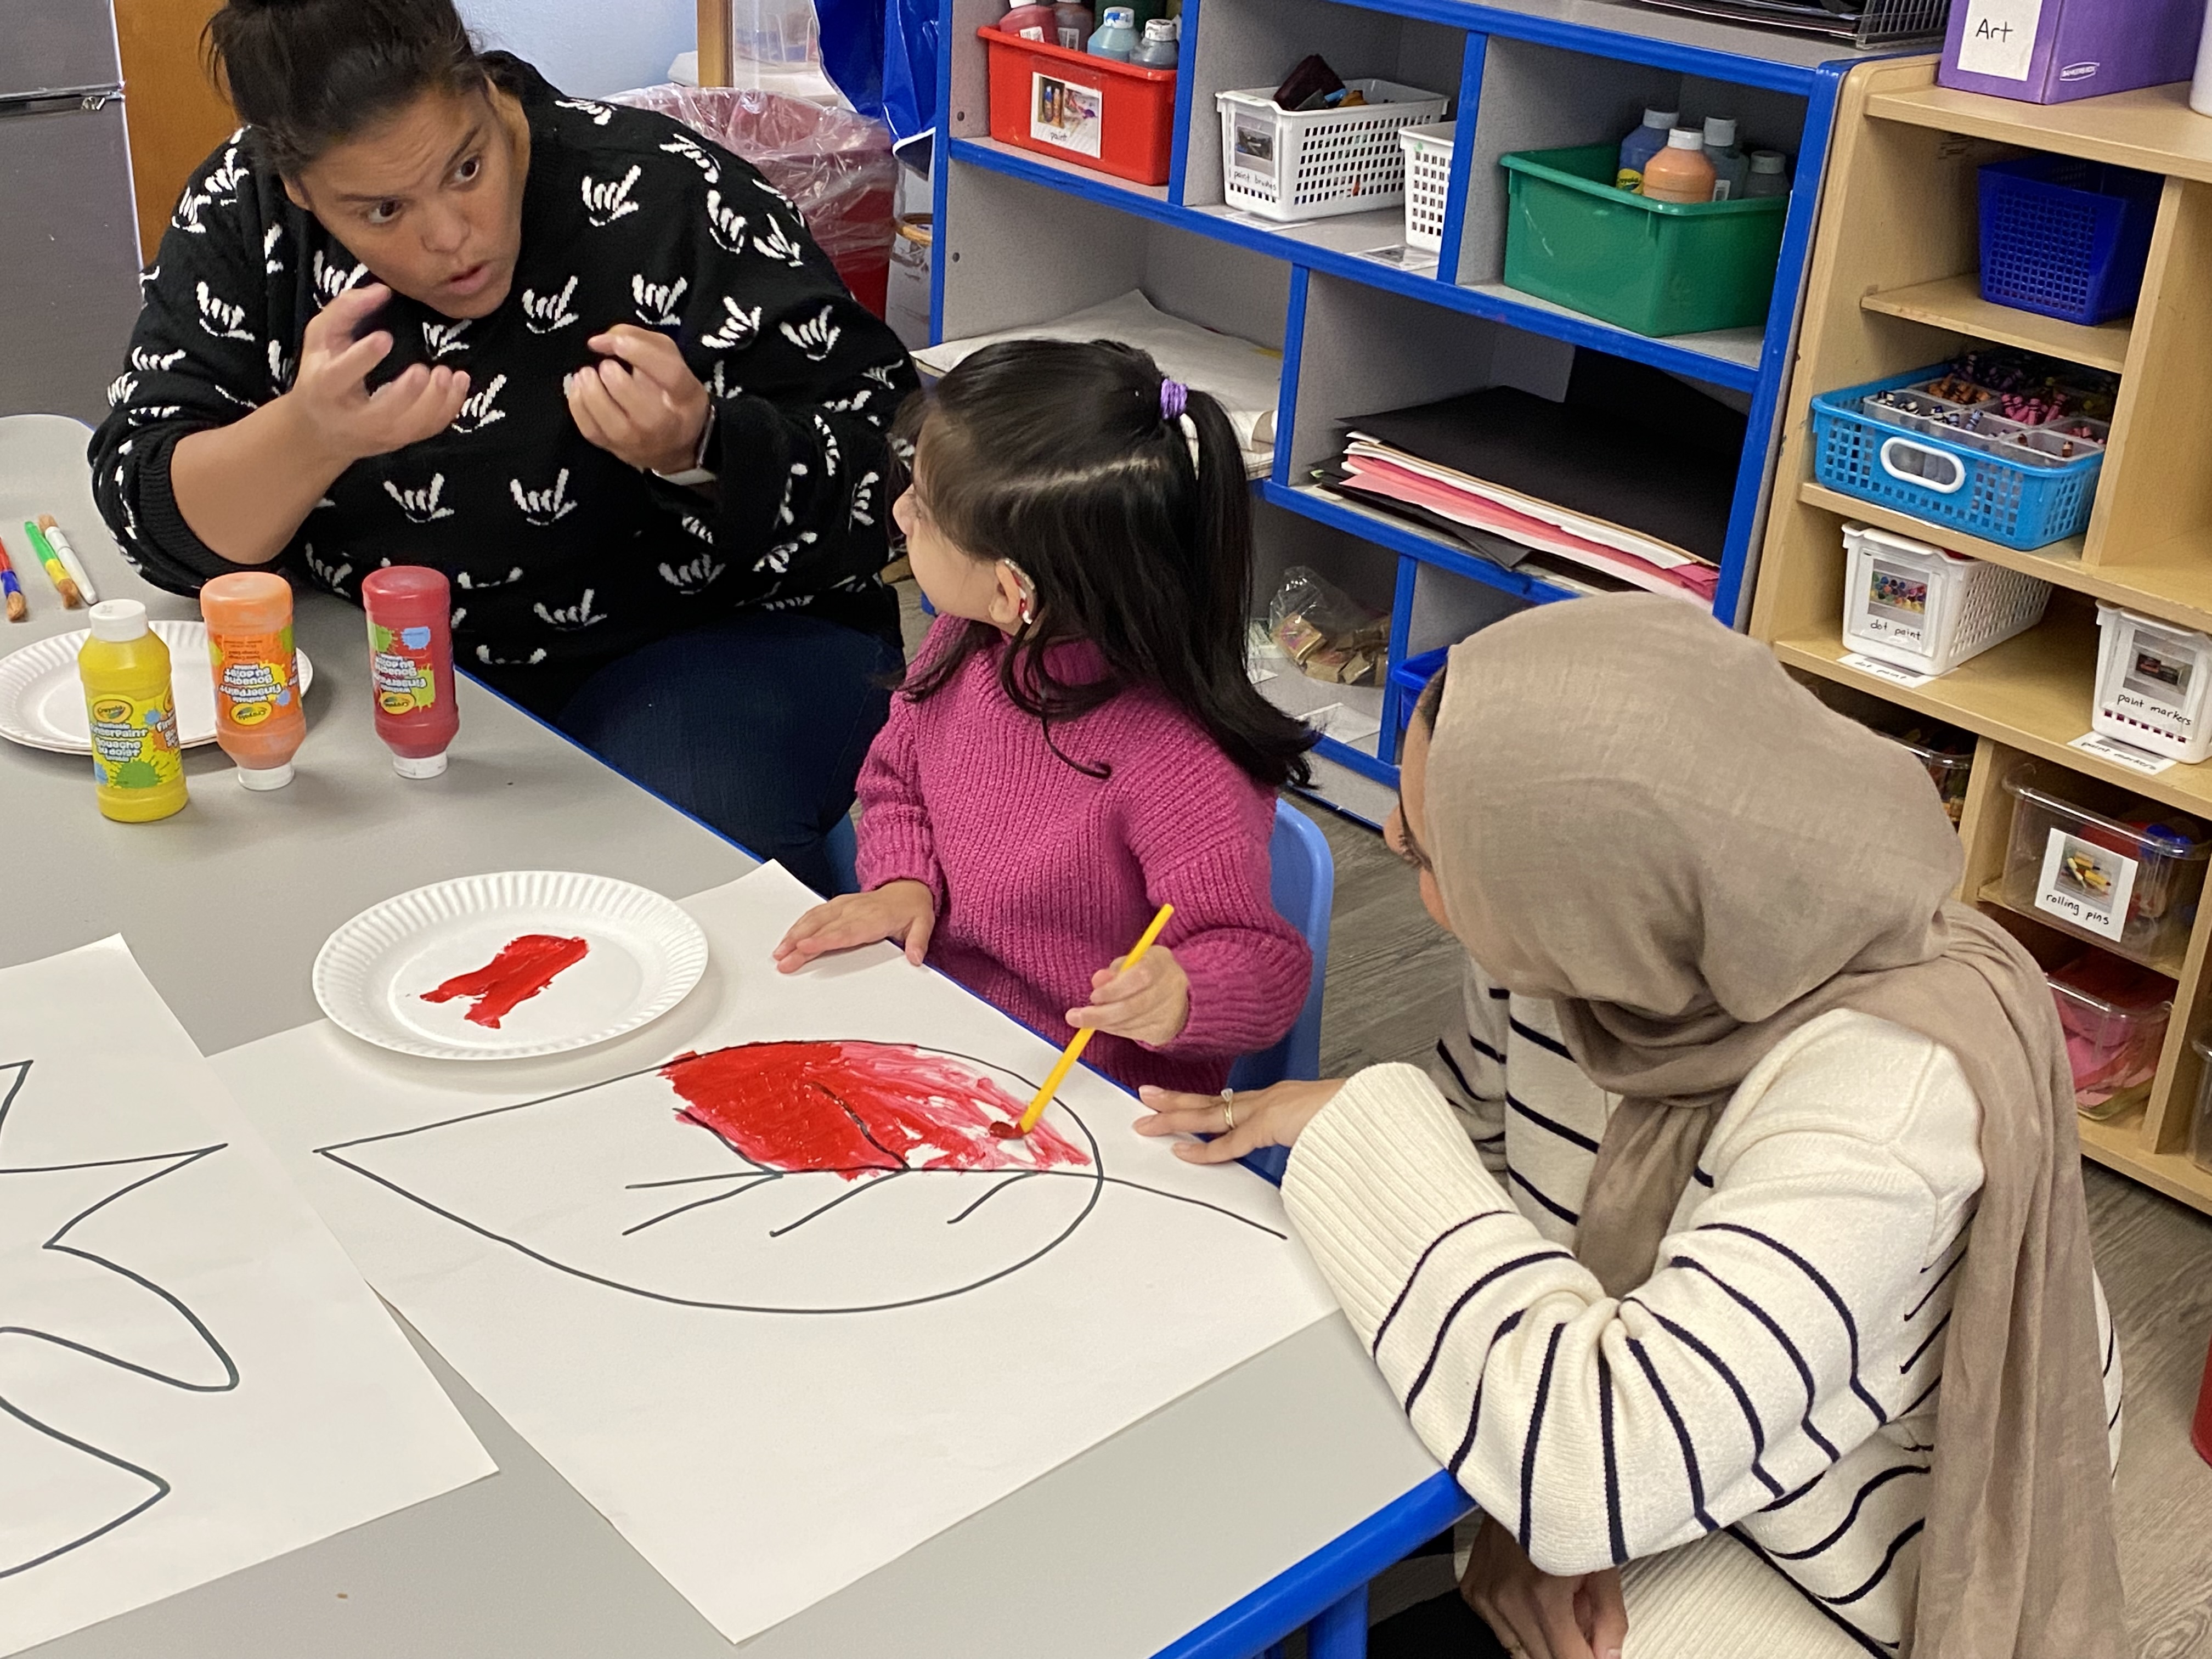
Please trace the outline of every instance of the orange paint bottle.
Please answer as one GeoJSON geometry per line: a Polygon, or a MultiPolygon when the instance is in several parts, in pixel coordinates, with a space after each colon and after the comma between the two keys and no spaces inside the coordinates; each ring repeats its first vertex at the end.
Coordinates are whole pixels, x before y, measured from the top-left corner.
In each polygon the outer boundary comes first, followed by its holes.
{"type": "Polygon", "coordinates": [[[201,607],[207,630],[216,708],[217,743],[236,764],[240,783],[252,791],[275,790],[292,781],[294,757],[305,738],[305,725],[294,642],[292,592],[287,581],[271,572],[240,572],[210,580],[201,590],[201,607]]]}

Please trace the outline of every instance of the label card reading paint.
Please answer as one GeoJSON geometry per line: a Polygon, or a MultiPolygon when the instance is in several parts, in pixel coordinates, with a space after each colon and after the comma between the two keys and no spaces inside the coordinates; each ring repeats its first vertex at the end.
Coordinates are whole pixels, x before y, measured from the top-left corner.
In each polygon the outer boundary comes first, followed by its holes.
{"type": "Polygon", "coordinates": [[[2044,0],[1967,0],[1966,15],[1956,64],[1961,71],[2024,82],[2028,74],[2044,0]]]}
{"type": "Polygon", "coordinates": [[[1928,683],[1933,677],[1856,653],[1849,653],[1838,659],[1842,665],[1864,673],[1902,686],[1917,688],[1928,683]]]}
{"type": "Polygon", "coordinates": [[[2146,775],[2154,775],[2169,769],[2176,763],[2173,759],[2152,754],[2093,732],[2072,740],[2067,746],[2111,762],[2146,775]]]}
{"type": "Polygon", "coordinates": [[[2118,941],[2124,932],[2129,904],[2139,869],[2137,861],[2055,827],[2049,833],[2034,907],[2100,936],[2118,941]]]}
{"type": "Polygon", "coordinates": [[[1033,72],[1030,137],[1048,144],[1095,158],[1101,155],[1103,125],[1103,88],[1033,72]]]}

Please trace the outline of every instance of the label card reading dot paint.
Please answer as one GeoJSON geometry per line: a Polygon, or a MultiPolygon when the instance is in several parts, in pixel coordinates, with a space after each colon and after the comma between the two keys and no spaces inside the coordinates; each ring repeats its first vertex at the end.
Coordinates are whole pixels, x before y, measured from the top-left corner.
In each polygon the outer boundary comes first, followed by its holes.
{"type": "Polygon", "coordinates": [[[2173,759],[2152,754],[2093,732],[2071,740],[2068,746],[2118,764],[2144,775],[2154,775],[2169,769],[2176,763],[2173,759]]]}
{"type": "Polygon", "coordinates": [[[2139,869],[2138,861],[2056,827],[2049,832],[2034,907],[2100,936],[2118,941],[2124,932],[2130,902],[2139,869]]]}
{"type": "Polygon", "coordinates": [[[1842,665],[1864,673],[1902,686],[1917,688],[1928,683],[1933,677],[1856,653],[1848,653],[1838,659],[1842,665]]]}

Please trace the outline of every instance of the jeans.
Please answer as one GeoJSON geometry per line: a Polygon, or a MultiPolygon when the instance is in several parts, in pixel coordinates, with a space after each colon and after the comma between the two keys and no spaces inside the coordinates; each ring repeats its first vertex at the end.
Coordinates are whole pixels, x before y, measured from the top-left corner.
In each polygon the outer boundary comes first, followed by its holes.
{"type": "Polygon", "coordinates": [[[553,717],[552,724],[617,770],[763,859],[775,860],[818,892],[832,891],[833,874],[823,849],[823,836],[849,811],[866,750],[889,716],[889,682],[903,666],[900,652],[883,639],[799,614],[752,612],[656,641],[607,664],[589,677],[553,717]]]}

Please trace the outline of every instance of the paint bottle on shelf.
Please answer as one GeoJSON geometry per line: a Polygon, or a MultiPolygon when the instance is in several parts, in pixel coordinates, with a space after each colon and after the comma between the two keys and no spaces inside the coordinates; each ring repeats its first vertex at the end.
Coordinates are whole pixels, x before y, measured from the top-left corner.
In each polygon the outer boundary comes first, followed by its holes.
{"type": "Polygon", "coordinates": [[[1011,9],[996,26],[1001,33],[1057,44],[1056,22],[1054,7],[1048,4],[1022,4],[1011,9]]]}
{"type": "Polygon", "coordinates": [[[1056,18],[1053,37],[1060,46],[1072,51],[1082,52],[1096,25],[1096,16],[1092,7],[1068,0],[1059,0],[1050,7],[1056,18]]]}
{"type": "Polygon", "coordinates": [[[1132,53],[1129,60],[1133,65],[1159,69],[1176,69],[1179,61],[1179,46],[1175,21],[1163,18],[1156,18],[1146,23],[1144,38],[1132,53]]]}
{"type": "Polygon", "coordinates": [[[1640,191],[1645,164],[1668,143],[1668,135],[1679,118],[1679,112],[1646,107],[1641,125],[1624,137],[1620,148],[1614,187],[1633,193],[1640,191]]]}
{"type": "Polygon", "coordinates": [[[1103,24],[1091,37],[1087,49],[1091,55],[1123,62],[1128,62],[1138,43],[1133,10],[1128,6],[1109,6],[1105,8],[1103,24]]]}
{"type": "Polygon", "coordinates": [[[1748,172],[1742,194],[1747,199],[1786,196],[1790,192],[1786,173],[1786,158],[1781,151],[1762,149],[1752,152],[1748,159],[1748,172]]]}
{"type": "Polygon", "coordinates": [[[423,567],[392,566],[373,572],[360,585],[368,621],[376,733],[392,752],[394,769],[404,778],[423,779],[442,775],[459,724],[452,665],[449,583],[442,574],[423,567]]]}
{"type": "Polygon", "coordinates": [[[144,605],[134,600],[108,600],[90,608],[90,634],[78,654],[78,670],[86,700],[99,809],[109,819],[126,823],[150,822],[173,815],[188,803],[178,734],[168,650],[149,626],[144,605]]]}
{"type": "Polygon", "coordinates": [[[1703,153],[1703,137],[1697,129],[1677,127],[1670,131],[1666,148],[1656,153],[1644,167],[1641,193],[1650,200],[1677,204],[1705,204],[1712,201],[1717,173],[1703,153]]]}
{"type": "Polygon", "coordinates": [[[283,578],[270,572],[237,572],[212,579],[201,588],[201,610],[208,631],[210,662],[215,692],[217,743],[235,764],[239,783],[251,791],[270,791],[288,786],[294,775],[293,761],[306,732],[296,666],[291,587],[283,578]]]}
{"type": "Polygon", "coordinates": [[[1732,118],[1709,117],[1705,120],[1703,134],[1704,153],[1717,173],[1712,201],[1740,198],[1744,195],[1750,160],[1737,145],[1737,122],[1732,118]]]}

